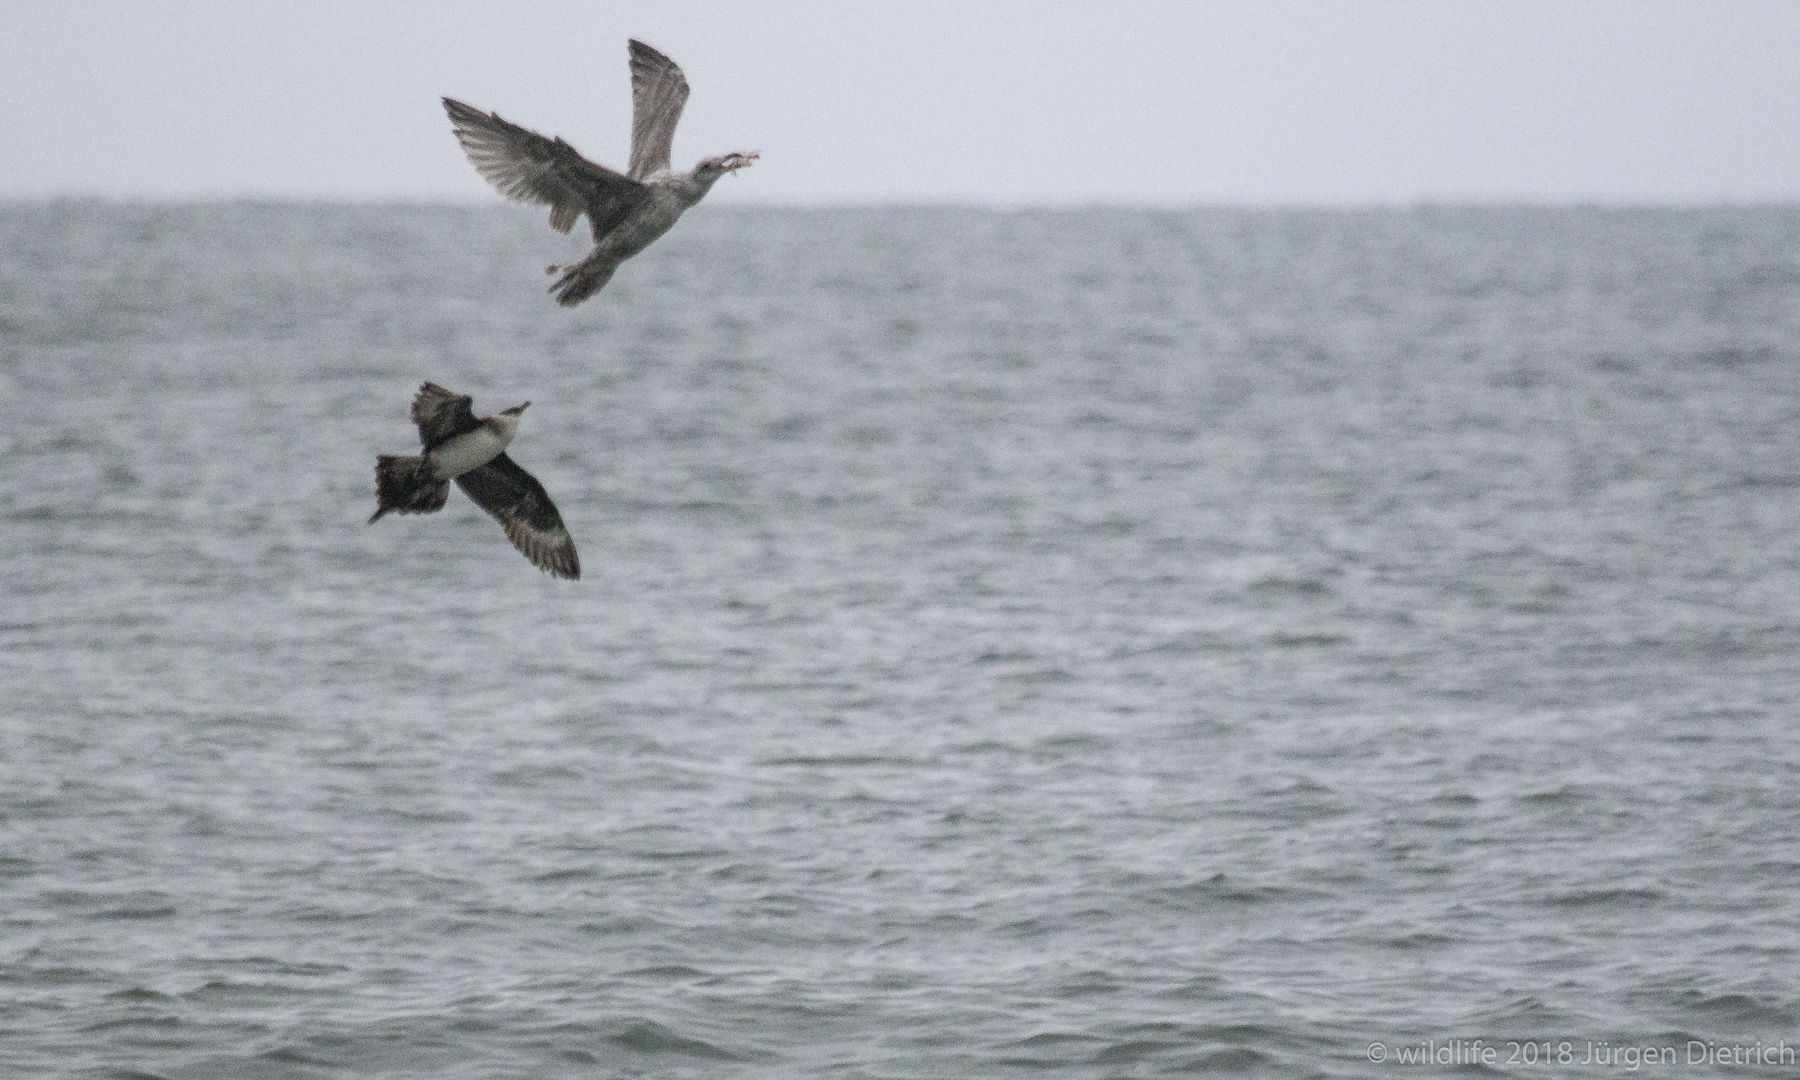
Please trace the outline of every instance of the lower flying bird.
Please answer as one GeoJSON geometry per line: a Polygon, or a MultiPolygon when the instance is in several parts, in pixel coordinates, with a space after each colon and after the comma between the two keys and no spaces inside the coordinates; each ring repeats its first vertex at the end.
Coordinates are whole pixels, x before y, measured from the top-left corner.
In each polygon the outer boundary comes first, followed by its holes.
{"type": "Polygon", "coordinates": [[[535,565],[555,576],[578,580],[580,573],[577,552],[561,516],[542,485],[503,452],[513,438],[528,402],[479,419],[472,414],[472,399],[426,381],[412,402],[411,415],[418,427],[424,453],[417,456],[378,456],[376,471],[378,508],[369,520],[370,525],[386,513],[433,513],[445,506],[451,480],[503,526],[510,541],[535,565]]]}
{"type": "Polygon", "coordinates": [[[552,289],[563,306],[576,306],[603,287],[621,264],[668,231],[686,209],[700,202],[718,178],[752,164],[758,153],[735,153],[704,159],[686,174],[670,171],[671,139],[690,91],[682,70],[664,54],[640,41],[628,42],[634,105],[629,170],[623,174],[589,161],[560,137],[551,139],[445,96],[443,103],[457,137],[475,168],[501,193],[515,200],[551,206],[550,226],[567,234],[583,212],[588,215],[595,246],[580,262],[566,267],[551,266],[548,272],[565,271],[552,289]]]}

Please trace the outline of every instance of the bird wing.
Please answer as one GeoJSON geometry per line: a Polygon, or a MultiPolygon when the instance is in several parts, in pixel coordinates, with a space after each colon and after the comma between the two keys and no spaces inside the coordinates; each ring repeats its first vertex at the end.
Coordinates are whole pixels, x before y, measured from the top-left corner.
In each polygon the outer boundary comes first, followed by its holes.
{"type": "Polygon", "coordinates": [[[411,415],[419,430],[422,446],[428,450],[455,436],[479,427],[481,423],[472,414],[472,397],[465,395],[458,395],[429,381],[421,385],[411,407],[411,415]]]}
{"type": "Polygon", "coordinates": [[[458,475],[454,480],[464,492],[502,525],[510,541],[533,564],[555,576],[578,580],[580,571],[576,549],[557,509],[540,483],[503,452],[485,464],[458,475]]]}
{"type": "Polygon", "coordinates": [[[669,169],[673,134],[689,95],[689,87],[682,71],[670,58],[643,42],[634,39],[629,42],[630,65],[633,93],[633,118],[629,177],[640,182],[655,173],[669,169]]]}
{"type": "Polygon", "coordinates": [[[568,233],[581,213],[588,213],[596,242],[625,218],[649,193],[638,181],[585,159],[572,146],[559,137],[554,140],[447,97],[442,100],[457,137],[476,170],[502,194],[519,201],[551,206],[550,226],[561,232],[568,233]]]}

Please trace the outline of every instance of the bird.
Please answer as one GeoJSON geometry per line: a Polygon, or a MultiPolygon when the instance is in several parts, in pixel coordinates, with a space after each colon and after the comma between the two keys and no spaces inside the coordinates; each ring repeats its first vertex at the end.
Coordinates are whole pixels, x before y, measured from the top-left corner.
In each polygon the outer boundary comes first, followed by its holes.
{"type": "Polygon", "coordinates": [[[471,396],[457,394],[431,382],[423,382],[414,399],[410,413],[418,428],[424,454],[413,456],[378,455],[376,470],[378,508],[368,521],[370,525],[387,513],[433,513],[445,507],[450,480],[502,525],[510,542],[534,565],[556,577],[579,579],[579,555],[559,513],[542,484],[505,454],[529,401],[486,417],[474,417],[471,396]]]}
{"type": "Polygon", "coordinates": [[[671,140],[690,91],[684,73],[669,57],[638,39],[629,40],[633,114],[629,169],[623,174],[588,160],[560,137],[552,139],[446,96],[442,100],[455,134],[476,170],[504,195],[517,201],[550,206],[550,227],[567,234],[583,212],[587,214],[595,245],[581,261],[567,266],[550,265],[546,273],[565,272],[551,288],[561,305],[573,308],[603,288],[623,261],[637,254],[670,229],[685,210],[700,202],[720,177],[746,167],[759,158],[760,153],[732,153],[704,159],[684,174],[670,171],[671,140]]]}

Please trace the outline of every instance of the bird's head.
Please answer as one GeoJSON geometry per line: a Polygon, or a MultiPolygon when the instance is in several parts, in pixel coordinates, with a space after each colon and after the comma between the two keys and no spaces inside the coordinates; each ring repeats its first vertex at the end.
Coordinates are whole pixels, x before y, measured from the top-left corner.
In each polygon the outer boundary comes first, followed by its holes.
{"type": "Polygon", "coordinates": [[[749,153],[733,153],[704,159],[695,166],[692,175],[694,179],[704,184],[709,185],[725,174],[747,167],[759,158],[760,154],[756,152],[749,153]]]}
{"type": "Polygon", "coordinates": [[[494,419],[501,429],[503,436],[509,443],[517,429],[523,412],[529,405],[530,401],[504,410],[496,414],[494,419]]]}

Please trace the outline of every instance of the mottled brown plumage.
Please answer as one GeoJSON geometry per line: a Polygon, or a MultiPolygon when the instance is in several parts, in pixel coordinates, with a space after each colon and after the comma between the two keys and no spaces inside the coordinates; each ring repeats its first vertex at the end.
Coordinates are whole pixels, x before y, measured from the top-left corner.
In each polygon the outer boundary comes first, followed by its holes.
{"type": "Polygon", "coordinates": [[[549,269],[565,271],[552,290],[564,306],[575,306],[602,288],[621,264],[668,231],[686,209],[698,203],[719,177],[751,164],[759,155],[736,153],[705,159],[687,173],[670,172],[671,140],[690,91],[684,75],[669,57],[638,40],[629,42],[634,105],[630,166],[623,174],[587,160],[560,137],[552,139],[447,97],[442,100],[458,139],[477,171],[507,198],[550,206],[550,226],[568,233],[581,214],[587,214],[596,246],[577,264],[549,269]]]}

